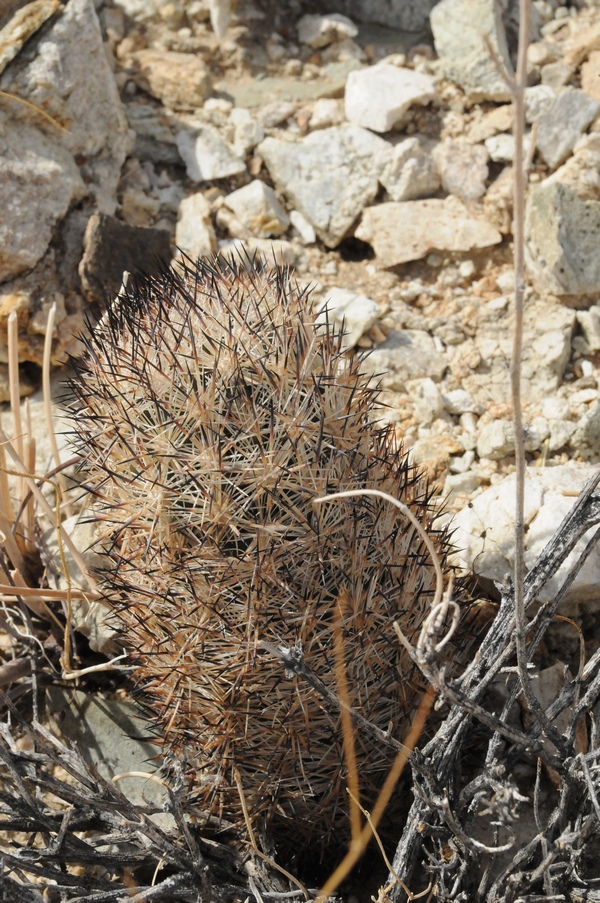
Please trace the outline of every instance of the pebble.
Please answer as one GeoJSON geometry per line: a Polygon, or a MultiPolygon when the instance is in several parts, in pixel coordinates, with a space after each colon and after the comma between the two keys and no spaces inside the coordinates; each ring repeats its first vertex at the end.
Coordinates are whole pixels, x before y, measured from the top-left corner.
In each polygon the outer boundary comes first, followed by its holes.
{"type": "Polygon", "coordinates": [[[212,207],[202,193],[198,192],[183,199],[179,205],[177,225],[175,235],[175,244],[178,250],[193,260],[209,256],[216,250],[216,238],[210,215],[212,207]]]}
{"type": "Polygon", "coordinates": [[[205,63],[199,55],[162,50],[145,49],[138,52],[135,57],[145,88],[168,107],[190,109],[201,106],[211,91],[211,80],[205,63]]]}
{"type": "Polygon", "coordinates": [[[569,87],[561,91],[548,109],[537,118],[536,147],[550,168],[554,169],[564,161],[574,148],[578,139],[600,112],[600,101],[588,97],[584,91],[569,87]]]}
{"type": "Polygon", "coordinates": [[[277,198],[273,189],[260,180],[255,180],[247,185],[231,193],[224,198],[224,205],[231,210],[242,224],[254,237],[265,238],[278,236],[287,231],[290,224],[289,216],[277,198]]]}
{"type": "Polygon", "coordinates": [[[317,319],[317,324],[334,323],[339,327],[343,327],[343,348],[348,349],[354,347],[363,335],[371,328],[382,313],[382,308],[378,303],[365,296],[343,288],[331,287],[327,292],[318,309],[319,313],[317,319]]]}
{"type": "Polygon", "coordinates": [[[424,105],[435,99],[436,94],[434,81],[431,77],[407,68],[401,68],[384,63],[349,73],[346,83],[345,100],[346,119],[353,124],[381,133],[387,132],[401,124],[413,104],[424,105]]]}
{"type": "Polygon", "coordinates": [[[407,380],[430,377],[438,382],[442,377],[447,365],[446,355],[438,351],[432,337],[424,330],[406,330],[390,330],[386,340],[380,344],[363,360],[362,367],[363,372],[380,375],[383,387],[397,390],[405,388],[407,380]]]}
{"type": "Polygon", "coordinates": [[[326,15],[305,15],[298,20],[297,25],[298,37],[301,43],[306,44],[313,48],[318,49],[344,38],[354,38],[358,33],[358,29],[351,19],[338,13],[331,13],[326,15]]]}

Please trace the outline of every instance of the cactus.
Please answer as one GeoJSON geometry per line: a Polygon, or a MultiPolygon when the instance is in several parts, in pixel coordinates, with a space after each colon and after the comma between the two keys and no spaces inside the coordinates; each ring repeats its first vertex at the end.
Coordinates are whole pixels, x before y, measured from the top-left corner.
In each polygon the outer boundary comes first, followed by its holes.
{"type": "MultiPolygon", "coordinates": [[[[75,442],[84,460],[82,482],[91,495],[103,558],[101,584],[131,655],[137,692],[157,722],[168,748],[184,755],[192,789],[205,810],[241,832],[265,832],[286,856],[307,846],[314,852],[347,837],[347,799],[341,718],[308,683],[287,674],[275,651],[280,647],[301,649],[305,664],[334,694],[337,690],[334,645],[335,619],[341,630],[351,705],[365,718],[402,741],[424,684],[390,628],[396,618],[407,636],[415,639],[436,587],[431,560],[414,528],[381,499],[365,498],[313,507],[312,500],[327,493],[364,487],[383,490],[404,501],[427,528],[444,563],[449,539],[432,527],[431,493],[423,477],[409,464],[390,427],[378,425],[378,389],[361,373],[359,360],[343,353],[341,335],[330,327],[317,328],[306,292],[299,289],[286,269],[220,259],[184,264],[122,292],[95,328],[73,381],[75,442]]],[[[395,753],[357,730],[356,749],[363,804],[371,807],[395,753]]]]}

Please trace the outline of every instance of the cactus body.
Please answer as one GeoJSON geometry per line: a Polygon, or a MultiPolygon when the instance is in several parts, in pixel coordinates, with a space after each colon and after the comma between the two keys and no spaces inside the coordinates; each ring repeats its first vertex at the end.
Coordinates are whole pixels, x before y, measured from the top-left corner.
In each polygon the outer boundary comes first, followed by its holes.
{"type": "MultiPolygon", "coordinates": [[[[333,623],[340,624],[351,703],[362,715],[401,741],[423,686],[391,630],[394,618],[414,640],[433,595],[435,574],[421,540],[393,507],[374,497],[312,507],[313,498],[346,489],[379,488],[403,500],[430,530],[432,516],[428,486],[406,460],[389,429],[376,425],[377,392],[360,373],[358,362],[342,354],[340,335],[316,329],[307,299],[284,271],[219,261],[166,271],[119,298],[96,327],[73,384],[78,399],[74,419],[78,447],[84,458],[84,481],[93,496],[105,566],[100,576],[136,668],[135,680],[142,698],[154,714],[168,745],[185,754],[192,784],[206,810],[245,831],[241,795],[256,830],[267,827],[282,845],[325,844],[347,836],[347,794],[340,718],[305,681],[287,675],[273,648],[301,647],[307,668],[337,693],[333,623]]],[[[370,808],[395,753],[357,730],[356,745],[363,804],[370,808]]],[[[431,530],[443,561],[447,538],[431,530]]]]}

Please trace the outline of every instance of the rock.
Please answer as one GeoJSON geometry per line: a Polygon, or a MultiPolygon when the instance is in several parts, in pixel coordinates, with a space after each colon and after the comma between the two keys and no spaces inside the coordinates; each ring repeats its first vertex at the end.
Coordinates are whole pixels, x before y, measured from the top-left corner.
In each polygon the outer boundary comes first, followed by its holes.
{"type": "Polygon", "coordinates": [[[485,194],[488,175],[488,164],[489,154],[487,148],[480,145],[471,145],[454,141],[450,139],[446,139],[435,147],[433,154],[441,179],[442,185],[445,191],[465,201],[477,200],[485,194]]]}
{"type": "Polygon", "coordinates": [[[560,450],[569,444],[577,428],[576,424],[569,420],[559,419],[554,419],[549,421],[548,451],[552,453],[560,450]]]}
{"type": "Polygon", "coordinates": [[[478,475],[472,472],[450,474],[446,477],[442,494],[447,504],[451,505],[459,499],[464,498],[470,500],[473,494],[478,488],[480,484],[480,479],[478,475]]]}
{"type": "Polygon", "coordinates": [[[0,205],[3,212],[0,218],[0,283],[34,267],[45,254],[57,223],[64,217],[70,206],[85,197],[86,189],[72,154],[57,142],[45,136],[41,131],[0,111],[0,205]]]}
{"type": "MultiPolygon", "coordinates": [[[[81,349],[77,337],[84,324],[81,299],[69,290],[68,281],[57,262],[55,250],[51,247],[33,270],[11,281],[0,285],[0,335],[4,336],[0,349],[0,360],[5,364],[8,360],[6,341],[8,316],[13,312],[17,314],[18,330],[18,356],[21,363],[30,362],[42,366],[45,334],[49,310],[52,304],[56,304],[55,324],[52,349],[52,364],[65,364],[68,354],[73,354],[81,349]],[[66,310],[66,301],[69,305],[69,314],[66,310]]],[[[24,370],[21,375],[21,394],[29,394],[36,385],[35,375],[24,370]]]]}
{"type": "Polygon", "coordinates": [[[201,106],[211,92],[211,82],[205,63],[199,55],[162,50],[144,49],[135,53],[135,59],[139,67],[141,85],[153,96],[172,109],[193,109],[201,106]]]}
{"type": "Polygon", "coordinates": [[[535,283],[540,291],[549,291],[559,296],[573,294],[578,295],[595,293],[600,290],[600,257],[597,253],[597,236],[600,230],[600,201],[583,200],[577,196],[573,190],[557,182],[544,182],[534,187],[528,199],[525,230],[527,261],[535,283]]]}
{"type": "Polygon", "coordinates": [[[352,15],[354,20],[369,23],[378,23],[389,29],[397,29],[417,33],[428,28],[428,18],[431,9],[438,0],[329,0],[328,7],[352,15]]]}
{"type": "Polygon", "coordinates": [[[246,171],[246,164],[239,156],[235,155],[216,129],[210,126],[206,126],[194,131],[181,130],[176,137],[176,143],[181,157],[185,163],[188,177],[195,182],[207,181],[224,178],[241,173],[246,171]]]}
{"type": "Polygon", "coordinates": [[[482,217],[471,215],[459,201],[453,198],[443,200],[436,199],[385,203],[365,209],[359,226],[355,231],[356,237],[371,244],[379,261],[386,267],[393,267],[406,262],[423,258],[431,251],[467,251],[497,244],[502,240],[498,230],[482,217]]]}
{"type": "Polygon", "coordinates": [[[343,100],[335,98],[319,98],[314,104],[309,124],[311,130],[314,130],[338,125],[344,122],[345,116],[343,100]]]}
{"type": "Polygon", "coordinates": [[[497,420],[484,426],[479,435],[477,443],[477,453],[480,458],[488,458],[493,460],[502,458],[514,452],[515,439],[513,425],[510,421],[497,420]]]}
{"type": "Polygon", "coordinates": [[[594,305],[586,311],[578,311],[576,315],[578,323],[581,328],[590,350],[592,352],[600,350],[600,306],[594,305]]]}
{"type": "Polygon", "coordinates": [[[344,330],[343,343],[344,350],[354,347],[365,332],[369,331],[383,311],[378,303],[365,296],[342,288],[333,287],[328,289],[323,301],[319,306],[319,313],[317,319],[317,324],[333,323],[344,330]]]}
{"type": "Polygon", "coordinates": [[[583,91],[569,87],[560,92],[548,110],[537,118],[537,128],[536,146],[549,168],[554,169],[568,157],[580,136],[600,112],[600,101],[590,98],[583,91]]]}
{"type": "Polygon", "coordinates": [[[434,159],[428,151],[433,146],[432,142],[414,137],[410,137],[390,148],[387,158],[380,177],[380,181],[392,200],[398,202],[415,199],[433,194],[439,189],[441,182],[434,159]]]}
{"type": "Polygon", "coordinates": [[[512,167],[505,167],[489,188],[484,199],[484,213],[488,221],[496,227],[503,234],[512,234],[513,196],[513,172],[512,167]]]}
{"type": "Polygon", "coordinates": [[[578,141],[573,154],[563,165],[544,181],[545,185],[559,183],[568,188],[573,190],[578,197],[584,200],[600,200],[600,133],[595,133],[582,136],[578,141]]]}
{"type": "MultiPolygon", "coordinates": [[[[72,627],[87,638],[92,650],[111,656],[118,650],[118,632],[115,625],[111,623],[111,611],[108,605],[100,599],[90,602],[83,599],[73,599],[71,603],[72,627]]],[[[80,569],[66,545],[59,551],[56,528],[53,526],[43,533],[42,543],[47,562],[49,574],[53,575],[56,588],[66,588],[61,550],[72,586],[87,589],[87,583],[83,577],[80,569]]],[[[96,524],[84,515],[78,514],[66,519],[62,525],[82,555],[85,564],[91,571],[102,564],[102,557],[91,549],[97,538],[96,524]]],[[[40,412],[42,420],[44,414],[40,412]]]]}
{"type": "Polygon", "coordinates": [[[345,110],[347,119],[354,125],[364,127],[380,133],[387,132],[401,124],[411,106],[415,104],[424,105],[432,101],[436,97],[434,81],[431,77],[411,69],[397,67],[384,63],[349,73],[345,94],[345,110]]]}
{"type": "MultiPolygon", "coordinates": [[[[50,686],[47,690],[46,705],[52,727],[57,737],[77,746],[85,759],[95,766],[99,773],[108,781],[118,774],[143,773],[156,773],[160,765],[156,744],[151,742],[152,731],[148,721],[137,706],[130,702],[103,698],[96,694],[50,686]]],[[[117,785],[131,802],[142,807],[153,805],[161,809],[168,799],[167,790],[151,779],[144,780],[134,776],[122,779],[117,785]]],[[[162,828],[173,828],[173,818],[161,811],[148,817],[162,828]]]]}
{"type": "MultiPolygon", "coordinates": [[[[460,550],[456,556],[458,565],[500,584],[513,571],[514,553],[515,474],[510,475],[478,496],[453,519],[455,547],[460,550]]],[[[596,471],[596,466],[571,463],[545,468],[534,467],[528,468],[525,486],[525,559],[526,571],[530,569],[547,543],[554,535],[562,520],[575,503],[572,493],[577,492],[596,471]],[[571,494],[563,496],[563,490],[571,494]]],[[[569,590],[560,611],[564,614],[576,614],[579,606],[597,611],[600,600],[600,548],[596,546],[569,590]]],[[[595,528],[591,528],[579,542],[557,573],[539,593],[538,601],[546,601],[555,597],[567,575],[595,528]]]]}
{"type": "Polygon", "coordinates": [[[264,138],[264,128],[255,120],[247,109],[237,107],[232,109],[229,118],[230,121],[234,127],[233,146],[234,153],[242,157],[259,144],[264,138]]]}
{"type": "Polygon", "coordinates": [[[358,29],[349,17],[336,13],[332,13],[325,15],[304,15],[297,23],[298,38],[300,42],[316,49],[324,47],[333,42],[348,38],[354,38],[358,33],[358,29]]]}
{"type": "Polygon", "coordinates": [[[181,159],[176,144],[175,131],[171,124],[170,116],[164,109],[153,103],[133,101],[127,104],[125,110],[129,126],[135,133],[135,142],[132,153],[136,158],[159,164],[181,164],[181,159]]]}
{"type": "Polygon", "coordinates": [[[275,128],[294,116],[296,109],[296,105],[289,101],[276,100],[261,107],[257,114],[260,124],[268,129],[275,128]]]}
{"type": "Polygon", "coordinates": [[[590,54],[588,60],[581,66],[581,87],[587,96],[597,101],[600,101],[600,51],[596,50],[590,54]]]}
{"type": "Polygon", "coordinates": [[[316,234],[313,227],[299,211],[295,210],[291,210],[289,215],[291,224],[297,232],[303,244],[308,245],[316,243],[316,234]]]}
{"type": "Polygon", "coordinates": [[[430,377],[411,380],[406,381],[406,388],[409,394],[414,401],[415,405],[415,414],[420,424],[425,426],[429,425],[441,416],[444,408],[444,402],[441,394],[437,386],[430,377]]]}
{"type": "Polygon", "coordinates": [[[600,444],[600,402],[596,401],[583,416],[577,424],[570,441],[573,447],[579,449],[583,446],[593,450],[597,454],[600,444]]]}
{"type": "MultiPolygon", "coordinates": [[[[491,160],[498,163],[512,163],[514,159],[515,149],[515,143],[514,136],[509,134],[501,134],[491,137],[485,140],[485,146],[489,153],[491,160]]],[[[525,155],[529,152],[531,138],[529,133],[524,136],[524,151],[525,155]]]]}
{"type": "MultiPolygon", "coordinates": [[[[47,30],[42,29],[31,41],[36,42],[35,53],[21,53],[0,76],[0,90],[13,94],[43,110],[67,128],[60,132],[55,128],[48,132],[60,147],[82,161],[81,173],[88,189],[95,197],[97,208],[102,212],[113,213],[116,205],[116,191],[122,165],[133,144],[117,88],[104,47],[98,18],[92,0],[69,0],[47,30]]],[[[32,122],[30,111],[15,104],[14,116],[25,123],[32,122]]]]}
{"type": "Polygon", "coordinates": [[[160,272],[161,262],[171,259],[170,233],[165,230],[131,227],[114,218],[103,214],[94,214],[89,221],[84,240],[85,250],[79,268],[83,288],[89,300],[105,305],[111,303],[119,292],[125,270],[131,274],[130,278],[134,284],[136,270],[147,273],[160,272]]]}
{"type": "Polygon", "coordinates": [[[441,0],[431,11],[430,21],[436,50],[447,78],[459,84],[473,101],[484,100],[504,101],[510,99],[509,90],[491,58],[483,37],[487,35],[493,47],[508,70],[512,71],[504,27],[502,23],[500,5],[496,0],[441,0]]]}
{"type": "Polygon", "coordinates": [[[526,122],[531,125],[535,122],[551,108],[556,98],[556,93],[548,85],[541,85],[530,86],[525,89],[525,106],[526,122]]]}
{"type": "Polygon", "coordinates": [[[428,377],[436,381],[440,381],[448,363],[446,355],[439,351],[432,337],[427,332],[420,330],[390,330],[387,338],[365,357],[362,366],[363,372],[380,376],[382,387],[397,390],[404,389],[408,380],[428,377]]]}
{"type": "Polygon", "coordinates": [[[255,180],[249,184],[233,192],[225,197],[224,204],[235,214],[238,219],[255,237],[264,238],[280,235],[286,231],[290,224],[290,220],[285,210],[278,200],[273,189],[260,180],[255,180]]]}
{"type": "Polygon", "coordinates": [[[448,413],[457,416],[470,412],[479,413],[480,407],[475,401],[472,395],[463,389],[457,389],[450,391],[443,395],[443,404],[448,413]]]}
{"type": "MultiPolygon", "coordinates": [[[[182,200],[179,206],[177,226],[175,236],[175,244],[178,250],[194,260],[212,255],[216,249],[217,244],[214,230],[211,220],[211,207],[206,198],[199,192],[182,200]]],[[[175,256],[180,256],[177,251],[175,256]]]]}
{"type": "Polygon", "coordinates": [[[264,160],[278,191],[290,198],[294,207],[304,215],[327,246],[336,247],[346,235],[363,208],[374,200],[378,189],[379,155],[387,151],[387,143],[367,130],[352,126],[342,126],[313,132],[299,142],[293,143],[269,137],[259,145],[257,151],[264,160]]]}

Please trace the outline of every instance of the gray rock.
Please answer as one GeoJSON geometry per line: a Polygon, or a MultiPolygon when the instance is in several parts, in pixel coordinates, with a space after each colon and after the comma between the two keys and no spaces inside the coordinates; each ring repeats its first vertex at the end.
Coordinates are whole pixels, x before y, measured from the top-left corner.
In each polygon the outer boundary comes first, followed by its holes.
{"type": "Polygon", "coordinates": [[[349,17],[336,13],[332,13],[325,15],[305,15],[297,22],[298,37],[300,42],[316,49],[324,47],[331,43],[348,38],[354,38],[358,33],[358,29],[349,17]]]}
{"type": "Polygon", "coordinates": [[[135,143],[133,149],[133,155],[141,160],[149,160],[154,163],[161,164],[181,164],[181,159],[176,144],[175,132],[164,109],[148,102],[135,102],[127,103],[125,110],[129,126],[135,131],[135,143]]]}
{"type": "Polygon", "coordinates": [[[441,184],[440,177],[434,159],[429,151],[434,143],[417,137],[410,137],[391,147],[388,154],[380,177],[380,181],[392,200],[398,202],[416,199],[432,195],[438,190],[441,184]]]}
{"type": "Polygon", "coordinates": [[[395,390],[404,389],[408,380],[429,377],[434,380],[440,381],[447,366],[448,362],[445,354],[439,351],[432,337],[427,332],[419,330],[391,330],[386,339],[365,357],[362,366],[363,372],[383,377],[381,381],[383,387],[395,390]]]}
{"type": "MultiPolygon", "coordinates": [[[[455,547],[461,551],[456,555],[458,565],[485,577],[501,583],[512,571],[514,560],[515,475],[511,474],[473,500],[470,505],[458,513],[453,521],[455,547]]],[[[525,487],[525,560],[526,570],[530,569],[545,546],[555,533],[563,518],[576,502],[571,493],[582,488],[584,483],[596,472],[596,465],[570,464],[544,468],[532,467],[528,469],[525,487]],[[565,496],[562,490],[568,490],[570,494],[565,496]]],[[[580,604],[597,611],[600,601],[600,547],[596,546],[569,590],[560,611],[565,614],[576,614],[580,604]]],[[[554,597],[595,529],[591,528],[579,542],[557,573],[541,590],[538,599],[543,602],[554,597]]]]}
{"type": "Polygon", "coordinates": [[[283,234],[289,228],[290,220],[285,210],[277,198],[273,189],[260,180],[254,181],[231,193],[225,197],[224,203],[235,215],[245,228],[249,230],[255,237],[266,238],[283,234]]]}
{"type": "Polygon", "coordinates": [[[450,474],[446,477],[442,495],[446,502],[450,504],[460,497],[470,497],[478,488],[480,484],[480,479],[477,474],[470,472],[450,474]]]}
{"type": "Polygon", "coordinates": [[[381,314],[382,310],[379,304],[366,296],[342,288],[334,287],[328,290],[323,301],[319,306],[319,312],[316,323],[322,324],[329,322],[344,330],[343,345],[345,349],[353,348],[364,333],[370,329],[381,314]]]}
{"type": "Polygon", "coordinates": [[[550,109],[556,98],[556,94],[554,90],[548,86],[540,84],[525,88],[525,106],[526,120],[528,124],[532,124],[537,121],[540,117],[550,109]]]}
{"type": "Polygon", "coordinates": [[[216,238],[210,215],[210,204],[202,194],[198,192],[182,200],[179,206],[177,226],[175,236],[175,243],[178,250],[195,260],[199,258],[210,256],[216,249],[216,238]]]}
{"type": "MultiPolygon", "coordinates": [[[[39,38],[33,58],[28,54],[20,54],[0,77],[0,90],[12,93],[45,111],[66,127],[66,131],[53,130],[56,142],[75,156],[86,160],[81,166],[81,173],[88,188],[95,195],[97,207],[102,212],[113,213],[116,205],[116,191],[123,163],[133,144],[113,74],[109,65],[93,0],[70,0],[52,23],[51,27],[39,38]]],[[[27,121],[32,121],[27,111],[27,121]]]]}
{"type": "Polygon", "coordinates": [[[0,219],[0,282],[10,279],[35,266],[45,254],[57,223],[63,218],[71,205],[85,196],[86,189],[72,154],[58,142],[26,123],[13,118],[0,110],[0,205],[2,212],[0,219]]]}
{"type": "Polygon", "coordinates": [[[488,458],[494,460],[502,458],[514,452],[515,439],[513,426],[510,421],[497,420],[484,426],[479,435],[477,443],[477,453],[480,458],[488,458]]]}
{"type": "Polygon", "coordinates": [[[398,67],[384,63],[349,73],[345,94],[345,107],[346,117],[352,124],[384,133],[401,124],[411,106],[415,104],[423,105],[432,101],[436,96],[434,82],[430,76],[405,68],[398,67]]]}
{"type": "Polygon", "coordinates": [[[188,177],[193,181],[198,182],[218,179],[241,173],[246,171],[246,163],[232,151],[214,127],[206,126],[196,131],[181,130],[177,136],[176,141],[180,156],[185,163],[188,177]]]}
{"type": "Polygon", "coordinates": [[[501,101],[510,99],[508,88],[495,66],[483,38],[484,33],[510,72],[511,66],[504,27],[502,21],[500,4],[494,0],[442,0],[432,10],[430,20],[436,49],[447,77],[461,86],[472,100],[490,100],[501,101]]]}
{"type": "Polygon", "coordinates": [[[269,137],[259,145],[258,149],[278,190],[291,199],[294,207],[301,212],[312,225],[320,238],[330,247],[336,247],[345,236],[364,207],[375,198],[378,188],[379,163],[378,156],[387,151],[387,142],[366,130],[351,125],[315,131],[299,142],[293,143],[269,137]]]}
{"type": "Polygon", "coordinates": [[[229,117],[230,121],[234,127],[233,146],[233,150],[238,156],[242,157],[260,143],[264,138],[264,128],[255,120],[247,109],[237,107],[232,109],[229,117]]]}
{"type": "MultiPolygon", "coordinates": [[[[139,708],[130,702],[105,699],[98,695],[75,690],[67,690],[57,687],[50,687],[47,691],[47,705],[51,725],[58,737],[76,744],[86,760],[95,766],[103,777],[109,781],[116,776],[133,772],[154,774],[160,766],[160,758],[157,762],[157,745],[150,740],[155,736],[148,721],[143,717],[139,708]]],[[[132,803],[143,806],[151,804],[161,807],[169,800],[167,790],[154,781],[137,777],[127,777],[119,781],[117,785],[132,803]]],[[[173,827],[173,818],[160,812],[151,816],[152,820],[164,827],[173,827]]]]}
{"type": "Polygon", "coordinates": [[[591,98],[580,90],[570,87],[561,91],[547,111],[538,117],[536,146],[550,168],[554,169],[568,157],[580,136],[595,118],[600,110],[600,102],[591,98]]]}
{"type": "Polygon", "coordinates": [[[479,145],[471,145],[454,141],[450,139],[446,139],[435,147],[433,155],[439,171],[443,188],[447,192],[465,201],[472,201],[480,198],[485,194],[488,175],[488,165],[489,154],[486,147],[479,145]]]}
{"type": "Polygon", "coordinates": [[[533,187],[527,204],[526,227],[526,249],[528,264],[538,289],[560,295],[597,293],[600,289],[600,257],[597,252],[597,236],[600,232],[600,201],[582,199],[571,189],[557,182],[545,182],[533,187]]]}
{"type": "Polygon", "coordinates": [[[576,430],[577,426],[573,421],[561,419],[553,419],[549,421],[549,428],[548,449],[551,453],[558,451],[570,443],[572,437],[576,430]]]}
{"type": "Polygon", "coordinates": [[[327,7],[350,15],[356,21],[371,23],[378,23],[389,28],[404,30],[410,32],[417,32],[427,28],[429,12],[438,0],[329,0],[327,7]]]}
{"type": "Polygon", "coordinates": [[[356,237],[372,245],[378,259],[387,267],[393,267],[406,262],[424,258],[431,251],[463,251],[490,246],[501,242],[501,233],[482,217],[472,216],[456,198],[449,198],[444,200],[436,199],[385,203],[365,210],[360,224],[355,233],[356,237]]]}

